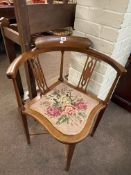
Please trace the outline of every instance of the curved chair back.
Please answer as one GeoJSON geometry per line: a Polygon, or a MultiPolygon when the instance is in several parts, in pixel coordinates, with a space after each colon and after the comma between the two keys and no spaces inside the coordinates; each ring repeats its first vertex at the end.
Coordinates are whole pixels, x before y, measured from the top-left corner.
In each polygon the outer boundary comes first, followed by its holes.
{"type": "Polygon", "coordinates": [[[121,75],[126,72],[125,68],[118,63],[116,61],[109,57],[90,48],[91,42],[89,39],[80,37],[70,37],[72,36],[65,37],[53,36],[50,36],[46,37],[41,37],[36,40],[36,48],[28,52],[24,53],[14,60],[11,64],[7,72],[7,76],[12,79],[14,83],[15,89],[17,92],[17,98],[19,102],[17,103],[20,105],[22,104],[15,79],[17,74],[17,72],[20,66],[21,65],[28,61],[29,61],[31,67],[38,87],[41,95],[44,95],[50,88],[47,84],[45,76],[38,58],[40,54],[53,51],[60,51],[61,53],[60,71],[58,81],[64,81],[63,71],[64,63],[64,52],[66,51],[70,51],[79,52],[85,54],[87,58],[86,59],[85,64],[81,73],[80,80],[79,78],[78,85],[75,87],[79,90],[85,93],[89,93],[87,91],[90,80],[93,72],[97,64],[97,63],[102,61],[106,63],[112,67],[116,72],[116,76],[112,85],[105,100],[104,99],[103,103],[107,104],[109,101],[118,81],[121,75]]]}

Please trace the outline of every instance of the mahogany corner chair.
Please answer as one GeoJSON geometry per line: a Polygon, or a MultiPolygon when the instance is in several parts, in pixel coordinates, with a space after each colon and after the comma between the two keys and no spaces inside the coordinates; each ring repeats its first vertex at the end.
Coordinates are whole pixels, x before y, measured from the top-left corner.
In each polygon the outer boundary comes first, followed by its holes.
{"type": "Polygon", "coordinates": [[[37,39],[35,44],[36,46],[33,50],[26,52],[19,56],[12,62],[7,71],[8,78],[12,79],[14,86],[18,104],[19,110],[22,117],[27,140],[28,144],[30,143],[30,136],[27,121],[27,117],[29,116],[37,120],[49,133],[53,137],[61,143],[65,144],[66,152],[66,170],[69,170],[73,154],[76,144],[80,142],[84,139],[91,134],[93,134],[108,104],[112,94],[121,75],[126,72],[125,68],[111,58],[94,50],[89,47],[91,43],[87,38],[67,36],[69,37],[50,36],[45,37],[41,37],[37,39]],[[95,67],[97,63],[102,61],[106,63],[112,67],[116,72],[116,76],[107,96],[104,101],[100,100],[99,98],[88,91],[87,90],[88,85],[93,72],[95,67]],[[36,83],[38,87],[38,92],[37,96],[33,99],[26,102],[22,101],[18,88],[16,77],[19,67],[27,61],[29,61],[31,67],[35,78],[36,83]],[[83,68],[79,82],[77,86],[70,84],[65,79],[63,75],[64,52],[69,51],[79,52],[87,55],[87,59],[83,68]],[[51,52],[53,51],[59,51],[61,54],[60,70],[59,77],[58,81],[54,83],[49,87],[47,83],[38,58],[41,53],[51,52]]]}

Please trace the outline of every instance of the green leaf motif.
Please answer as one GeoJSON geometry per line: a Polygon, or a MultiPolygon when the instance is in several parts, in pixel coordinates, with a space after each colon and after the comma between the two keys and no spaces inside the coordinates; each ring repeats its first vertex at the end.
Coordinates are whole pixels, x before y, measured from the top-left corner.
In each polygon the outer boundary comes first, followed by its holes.
{"type": "Polygon", "coordinates": [[[77,113],[84,118],[85,118],[85,114],[82,112],[77,113]]]}
{"type": "Polygon", "coordinates": [[[64,115],[65,116],[60,117],[56,123],[57,124],[59,125],[66,122],[68,125],[69,123],[69,118],[68,117],[64,115]]]}

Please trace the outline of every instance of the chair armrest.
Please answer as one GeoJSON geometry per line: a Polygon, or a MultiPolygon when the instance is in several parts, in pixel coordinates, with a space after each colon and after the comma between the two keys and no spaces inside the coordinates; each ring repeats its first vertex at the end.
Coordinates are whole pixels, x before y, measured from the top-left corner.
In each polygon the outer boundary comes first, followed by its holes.
{"type": "Polygon", "coordinates": [[[9,79],[15,79],[16,77],[17,72],[21,63],[22,63],[22,55],[21,55],[17,57],[9,66],[7,70],[6,74],[9,79]]]}
{"type": "Polygon", "coordinates": [[[9,66],[7,70],[6,74],[9,79],[15,79],[20,66],[23,64],[29,59],[33,57],[34,57],[35,54],[38,55],[36,54],[40,52],[34,51],[28,51],[30,52],[26,52],[20,55],[16,58],[14,60],[9,66]]]}
{"type": "Polygon", "coordinates": [[[15,30],[11,28],[7,27],[3,27],[3,32],[5,36],[5,37],[9,39],[15,43],[18,43],[16,44],[20,45],[20,40],[19,33],[15,30]]]}

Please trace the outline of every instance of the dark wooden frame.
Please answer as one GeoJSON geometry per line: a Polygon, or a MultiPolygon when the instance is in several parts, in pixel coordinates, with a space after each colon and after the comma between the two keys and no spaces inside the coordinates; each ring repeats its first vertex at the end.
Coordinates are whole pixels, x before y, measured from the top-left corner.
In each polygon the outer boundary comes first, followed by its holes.
{"type": "Polygon", "coordinates": [[[114,102],[122,107],[131,113],[131,54],[128,59],[127,63],[125,67],[126,67],[127,71],[126,75],[125,75],[121,77],[117,87],[113,95],[112,100],[114,102]]]}
{"type": "Polygon", "coordinates": [[[15,17],[14,7],[13,6],[1,5],[0,8],[0,18],[3,17],[10,18],[8,19],[13,18],[15,17]]]}
{"type": "MultiPolygon", "coordinates": [[[[74,27],[75,12],[76,4],[77,3],[68,3],[69,0],[63,0],[63,4],[53,4],[54,0],[48,0],[48,4],[34,4],[28,5],[26,4],[26,0],[14,0],[14,6],[15,14],[17,22],[17,26],[15,27],[10,25],[7,19],[3,19],[1,20],[1,24],[2,34],[4,39],[4,43],[6,48],[6,52],[9,58],[10,62],[12,61],[12,58],[15,58],[15,54],[14,43],[20,44],[22,52],[23,52],[30,50],[33,46],[34,48],[34,41],[32,38],[32,36],[38,33],[40,34],[43,32],[50,30],[67,27],[74,27]],[[45,18],[42,17],[44,16],[45,18]]],[[[36,96],[36,89],[34,77],[29,65],[28,62],[25,66],[26,74],[29,90],[29,97],[32,98],[36,96]]],[[[21,80],[19,74],[17,82],[18,80],[20,85],[18,88],[19,88],[21,92],[21,96],[23,96],[23,89],[21,80]]]]}
{"type": "MultiPolygon", "coordinates": [[[[14,7],[9,5],[0,5],[0,18],[5,17],[9,19],[11,23],[12,22],[16,20],[15,19],[14,7]]],[[[4,43],[2,37],[1,30],[0,33],[0,52],[5,52],[4,45],[4,43]]]]}

